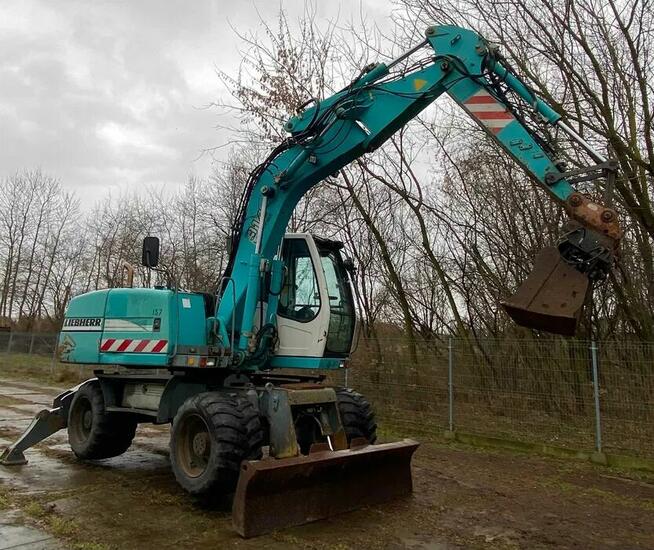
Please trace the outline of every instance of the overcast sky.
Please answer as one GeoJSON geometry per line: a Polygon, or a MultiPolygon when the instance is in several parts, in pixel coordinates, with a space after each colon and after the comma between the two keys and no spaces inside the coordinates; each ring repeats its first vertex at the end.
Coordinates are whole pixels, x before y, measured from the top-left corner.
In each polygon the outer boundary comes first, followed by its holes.
{"type": "MultiPolygon", "coordinates": [[[[303,0],[268,1],[262,0],[158,0],[76,1],[0,0],[0,178],[20,169],[39,167],[79,194],[85,207],[107,195],[152,185],[170,190],[182,184],[192,172],[202,177],[209,171],[211,158],[199,155],[203,149],[221,145],[228,137],[214,129],[219,113],[202,107],[227,95],[215,73],[216,68],[235,74],[239,64],[238,41],[231,26],[242,32],[258,31],[259,15],[273,20],[281,4],[292,19],[302,15],[303,0]]],[[[346,20],[360,8],[354,1],[316,0],[318,18],[346,20]]],[[[390,0],[362,0],[361,8],[371,19],[383,23],[391,11],[390,0]]]]}

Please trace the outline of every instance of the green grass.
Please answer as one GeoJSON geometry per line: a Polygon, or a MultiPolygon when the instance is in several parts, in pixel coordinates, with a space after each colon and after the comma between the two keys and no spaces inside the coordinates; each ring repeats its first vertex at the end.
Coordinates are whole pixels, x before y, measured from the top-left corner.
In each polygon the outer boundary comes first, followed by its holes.
{"type": "Polygon", "coordinates": [[[20,353],[0,354],[0,377],[17,380],[32,381],[57,386],[65,386],[77,383],[92,376],[93,368],[86,366],[74,366],[56,362],[50,357],[20,353]]]}
{"type": "Polygon", "coordinates": [[[29,501],[24,504],[22,508],[23,512],[27,515],[33,518],[38,519],[42,518],[47,515],[47,511],[42,504],[36,501],[29,501]]]}
{"type": "Polygon", "coordinates": [[[1,485],[0,486],[0,511],[9,509],[11,507],[11,503],[10,498],[8,492],[9,492],[6,488],[1,485]]]}
{"type": "Polygon", "coordinates": [[[56,515],[51,515],[46,518],[47,530],[57,537],[62,538],[68,538],[74,535],[78,532],[79,528],[77,524],[74,520],[69,519],[56,515]]]}

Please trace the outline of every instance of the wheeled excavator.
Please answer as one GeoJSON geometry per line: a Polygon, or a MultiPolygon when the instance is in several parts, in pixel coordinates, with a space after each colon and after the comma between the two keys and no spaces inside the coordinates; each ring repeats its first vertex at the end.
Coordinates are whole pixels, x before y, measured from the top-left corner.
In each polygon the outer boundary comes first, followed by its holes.
{"type": "MultiPolygon", "coordinates": [[[[355,308],[348,276],[353,264],[344,257],[342,243],[302,233],[284,234],[294,207],[310,188],[376,148],[443,94],[449,95],[571,218],[560,241],[537,256],[533,272],[513,296],[502,304],[511,318],[525,327],[573,335],[590,284],[603,278],[615,263],[621,231],[615,211],[574,190],[577,183],[601,177],[609,187],[615,179],[616,163],[597,152],[518,76],[496,46],[472,31],[451,25],[426,28],[425,39],[391,62],[370,64],[347,86],[329,98],[307,102],[284,126],[288,135],[248,177],[231,236],[231,255],[219,290],[213,295],[185,291],[172,284],[150,288],[112,288],[79,295],[69,301],[57,350],[62,362],[96,365],[95,377],[57,396],[51,409],[40,412],[23,435],[2,454],[2,464],[25,464],[24,451],[64,427],[74,454],[85,461],[114,457],[129,449],[138,423],[171,424],[170,463],[177,481],[190,494],[205,498],[233,494],[233,523],[238,533],[247,537],[329,516],[411,493],[411,458],[419,443],[409,440],[377,444],[375,418],[370,403],[354,389],[329,386],[324,373],[346,367],[355,334],[355,308]],[[565,134],[593,160],[589,166],[569,170],[559,158],[550,134],[554,128],[565,134]]],[[[159,240],[149,236],[143,243],[143,265],[156,270],[159,260],[159,240]]]]}

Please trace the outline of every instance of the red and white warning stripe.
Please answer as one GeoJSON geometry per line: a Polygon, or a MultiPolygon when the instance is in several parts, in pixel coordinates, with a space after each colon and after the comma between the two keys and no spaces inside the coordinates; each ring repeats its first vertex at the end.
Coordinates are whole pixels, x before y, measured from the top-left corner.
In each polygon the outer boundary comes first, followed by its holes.
{"type": "Polygon", "coordinates": [[[496,134],[512,121],[515,120],[512,114],[508,111],[506,107],[489,94],[486,90],[482,89],[477,92],[465,101],[463,105],[468,112],[486,127],[494,134],[496,134]]]}
{"type": "Polygon", "coordinates": [[[168,348],[168,341],[159,339],[120,339],[106,338],[101,341],[100,351],[105,352],[138,353],[166,353],[168,348]]]}

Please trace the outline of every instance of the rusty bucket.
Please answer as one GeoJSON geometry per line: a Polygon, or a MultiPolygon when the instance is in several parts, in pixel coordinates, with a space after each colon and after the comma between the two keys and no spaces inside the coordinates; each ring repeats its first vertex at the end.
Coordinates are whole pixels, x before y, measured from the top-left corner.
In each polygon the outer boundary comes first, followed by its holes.
{"type": "Polygon", "coordinates": [[[277,529],[303,524],[410,494],[412,490],[411,459],[419,444],[412,440],[407,439],[397,442],[374,445],[358,444],[354,440],[350,449],[336,451],[326,450],[320,445],[308,455],[290,458],[249,461],[243,463],[234,499],[232,512],[234,528],[242,537],[254,537],[277,529]]]}
{"type": "Polygon", "coordinates": [[[532,272],[511,298],[501,304],[508,314],[518,325],[572,337],[575,333],[589,285],[588,277],[564,261],[556,247],[547,247],[540,252],[536,258],[532,272]]]}

